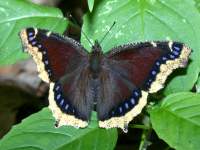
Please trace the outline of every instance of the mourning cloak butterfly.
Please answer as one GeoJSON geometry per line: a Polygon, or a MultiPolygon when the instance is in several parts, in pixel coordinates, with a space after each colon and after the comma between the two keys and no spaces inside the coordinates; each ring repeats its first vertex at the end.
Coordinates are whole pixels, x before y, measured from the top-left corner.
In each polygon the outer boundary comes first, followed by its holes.
{"type": "Polygon", "coordinates": [[[131,120],[140,113],[147,102],[148,93],[154,93],[161,89],[167,77],[174,69],[186,66],[191,50],[183,44],[178,42],[167,41],[159,42],[160,41],[153,42],[133,43],[120,46],[113,48],[107,53],[103,53],[101,47],[97,41],[95,43],[92,47],[92,52],[88,53],[78,42],[68,37],[64,37],[46,30],[44,30],[33,28],[26,28],[19,33],[25,50],[32,55],[35,62],[36,62],[40,78],[50,84],[49,97],[49,107],[52,111],[58,126],[67,125],[83,128],[87,126],[91,113],[94,108],[96,109],[100,127],[107,128],[119,127],[125,130],[131,120]]]}

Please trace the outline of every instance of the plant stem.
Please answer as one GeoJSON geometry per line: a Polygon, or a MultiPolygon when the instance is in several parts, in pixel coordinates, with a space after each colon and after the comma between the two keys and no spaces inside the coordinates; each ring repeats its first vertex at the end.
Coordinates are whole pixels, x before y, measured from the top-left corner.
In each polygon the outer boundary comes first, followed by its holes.
{"type": "Polygon", "coordinates": [[[141,140],[139,148],[139,150],[147,150],[147,148],[151,143],[149,140],[150,134],[151,136],[152,129],[149,128],[148,130],[143,130],[142,137],[141,135],[141,140]]]}

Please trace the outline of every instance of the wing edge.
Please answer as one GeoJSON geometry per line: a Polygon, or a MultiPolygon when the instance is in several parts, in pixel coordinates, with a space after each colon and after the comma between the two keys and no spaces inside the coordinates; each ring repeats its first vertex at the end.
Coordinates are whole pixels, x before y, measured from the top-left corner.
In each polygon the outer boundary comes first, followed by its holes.
{"type": "MultiPolygon", "coordinates": [[[[33,46],[30,44],[29,43],[27,35],[27,31],[28,30],[25,29],[21,30],[20,34],[18,35],[20,35],[23,46],[25,52],[27,52],[32,56],[34,61],[35,61],[37,68],[38,73],[40,78],[44,81],[48,83],[50,82],[49,76],[48,75],[45,69],[45,66],[43,62],[42,61],[43,56],[41,52],[39,51],[38,47],[34,46],[33,46]]],[[[38,30],[35,28],[33,28],[35,32],[34,34],[34,38],[36,37],[38,30]]]]}
{"type": "Polygon", "coordinates": [[[148,93],[149,92],[141,91],[141,96],[137,105],[129,111],[123,116],[119,117],[113,117],[107,120],[101,121],[99,121],[99,127],[108,129],[109,128],[113,128],[115,127],[120,128],[125,132],[127,132],[127,129],[129,122],[133,120],[133,118],[137,116],[137,115],[141,113],[142,109],[146,106],[147,102],[147,99],[148,93]]]}
{"type": "MultiPolygon", "coordinates": [[[[179,57],[173,60],[167,60],[165,64],[163,64],[160,66],[160,70],[158,74],[157,74],[155,79],[152,83],[149,89],[148,90],[149,93],[154,93],[158,91],[164,87],[165,86],[163,86],[167,78],[173,71],[174,70],[180,67],[180,68],[184,68],[187,64],[188,59],[189,61],[189,56],[191,52],[191,49],[183,44],[183,49],[182,47],[181,53],[179,57]]],[[[173,52],[172,46],[173,45],[169,43],[169,47],[173,52]]]]}
{"type": "Polygon", "coordinates": [[[49,106],[48,106],[49,108],[52,112],[53,116],[58,124],[57,123],[57,127],[66,126],[64,125],[72,126],[78,128],[84,128],[88,126],[88,122],[77,118],[75,116],[67,114],[61,111],[61,110],[57,105],[55,100],[54,99],[54,94],[53,90],[54,86],[55,83],[51,82],[50,84],[49,95],[49,106]]]}

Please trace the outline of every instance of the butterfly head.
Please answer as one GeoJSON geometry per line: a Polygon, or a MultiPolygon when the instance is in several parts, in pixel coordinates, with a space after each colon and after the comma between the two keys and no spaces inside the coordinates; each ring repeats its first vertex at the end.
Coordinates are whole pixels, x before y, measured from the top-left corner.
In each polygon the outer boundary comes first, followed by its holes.
{"type": "Polygon", "coordinates": [[[92,47],[92,52],[101,52],[102,50],[102,49],[98,41],[99,40],[95,40],[95,42],[93,46],[92,47]]]}

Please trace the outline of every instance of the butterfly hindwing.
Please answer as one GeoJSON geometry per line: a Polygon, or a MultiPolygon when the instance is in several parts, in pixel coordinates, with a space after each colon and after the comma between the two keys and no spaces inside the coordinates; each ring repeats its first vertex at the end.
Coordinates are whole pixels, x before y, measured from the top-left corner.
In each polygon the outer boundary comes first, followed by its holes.
{"type": "Polygon", "coordinates": [[[100,126],[105,128],[118,127],[124,129],[133,118],[134,117],[141,112],[142,108],[146,105],[148,93],[152,93],[157,91],[161,89],[167,77],[173,70],[177,68],[186,66],[188,59],[191,50],[181,43],[177,42],[147,42],[143,43],[135,44],[130,44],[114,48],[106,54],[106,58],[104,67],[108,75],[104,81],[107,84],[101,84],[101,89],[108,89],[109,93],[111,93],[107,99],[106,91],[101,92],[102,99],[98,99],[100,107],[106,105],[107,111],[102,111],[102,109],[97,109],[99,114],[100,126]],[[105,86],[109,86],[108,88],[105,86]]]}
{"type": "Polygon", "coordinates": [[[146,104],[147,102],[147,97],[148,93],[137,88],[132,85],[129,84],[126,79],[123,79],[110,70],[111,71],[105,72],[103,72],[100,77],[100,81],[99,96],[97,100],[97,110],[99,122],[99,126],[105,128],[110,128],[117,127],[121,128],[125,131],[126,127],[128,126],[128,122],[130,122],[134,116],[138,115],[146,104]],[[127,116],[126,119],[125,118],[124,120],[125,116],[127,116]]]}

